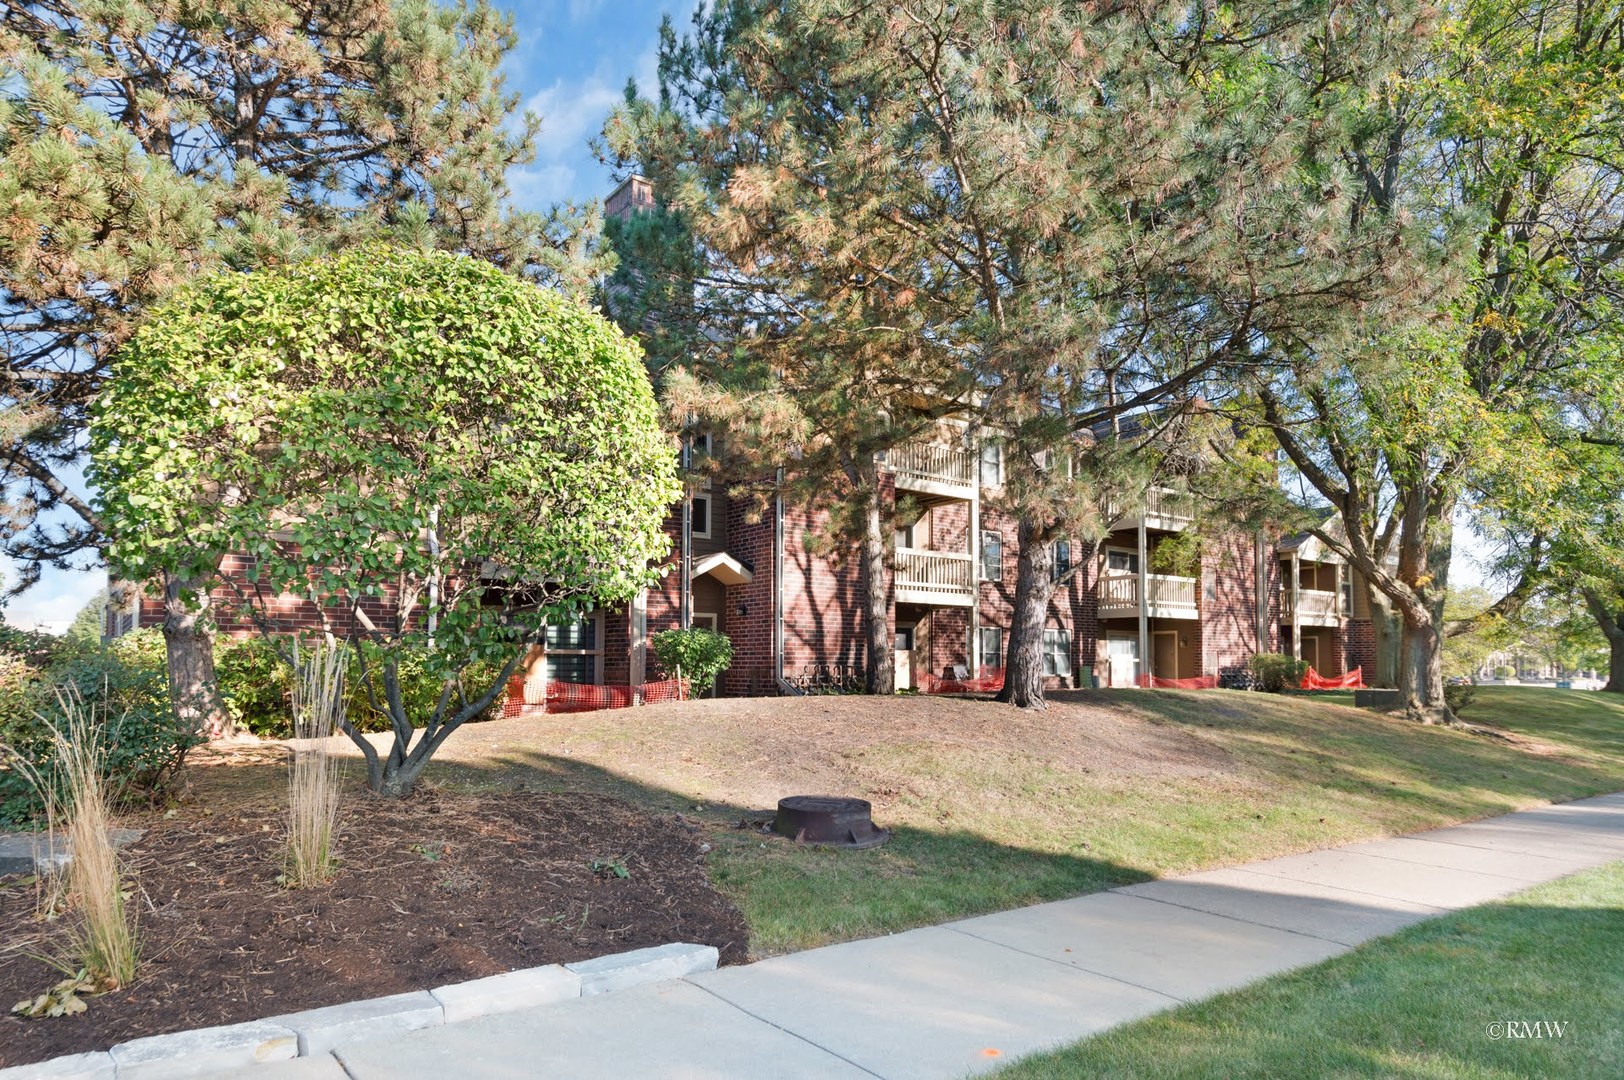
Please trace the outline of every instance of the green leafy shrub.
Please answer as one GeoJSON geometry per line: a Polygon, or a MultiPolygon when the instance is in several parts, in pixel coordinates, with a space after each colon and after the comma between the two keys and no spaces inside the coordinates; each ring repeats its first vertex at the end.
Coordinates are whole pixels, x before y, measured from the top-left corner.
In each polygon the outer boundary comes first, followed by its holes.
{"type": "Polygon", "coordinates": [[[1453,713],[1458,715],[1472,704],[1477,696],[1478,688],[1470,683],[1450,684],[1444,686],[1444,696],[1446,707],[1453,713]]]}
{"type": "Polygon", "coordinates": [[[1495,667],[1494,672],[1495,678],[1504,680],[1512,677],[1514,673],[1512,668],[1508,666],[1503,665],[1495,667]]]}
{"type": "MultiPolygon", "coordinates": [[[[4,694],[9,708],[0,718],[0,739],[14,755],[45,780],[57,774],[52,726],[63,728],[70,719],[63,700],[94,703],[94,731],[107,773],[109,796],[116,805],[147,801],[162,795],[175,780],[190,749],[203,739],[178,716],[170,703],[164,643],[157,629],[134,632],[106,645],[98,643],[64,651],[53,666],[30,677],[18,687],[14,665],[8,666],[4,694]]],[[[0,823],[21,824],[34,820],[45,810],[41,795],[14,758],[0,768],[0,823]]]]}
{"type": "Polygon", "coordinates": [[[685,630],[675,629],[658,632],[651,637],[651,644],[659,666],[668,678],[688,678],[690,693],[696,696],[708,693],[720,673],[728,668],[732,659],[732,648],[728,636],[698,627],[685,630]]]}
{"type": "MultiPolygon", "coordinates": [[[[238,724],[261,738],[291,738],[291,697],[294,675],[281,642],[257,637],[224,643],[217,649],[216,670],[221,696],[238,724]]],[[[397,653],[397,672],[406,715],[420,718],[434,713],[442,688],[441,676],[434,672],[424,649],[410,649],[397,653]]],[[[361,732],[383,732],[391,729],[386,707],[374,709],[363,682],[360,658],[351,652],[346,673],[345,714],[351,725],[361,732]]],[[[481,693],[502,669],[501,661],[473,660],[460,673],[461,684],[468,694],[481,693]]],[[[500,716],[505,693],[499,695],[488,709],[471,719],[478,722],[500,716]]],[[[384,698],[381,676],[375,686],[381,707],[384,698]]],[[[381,667],[374,655],[371,669],[377,674],[381,667]]]]}
{"type": "Polygon", "coordinates": [[[1305,662],[1279,653],[1260,653],[1252,655],[1247,667],[1257,676],[1263,690],[1275,693],[1299,687],[1309,665],[1305,662]]]}

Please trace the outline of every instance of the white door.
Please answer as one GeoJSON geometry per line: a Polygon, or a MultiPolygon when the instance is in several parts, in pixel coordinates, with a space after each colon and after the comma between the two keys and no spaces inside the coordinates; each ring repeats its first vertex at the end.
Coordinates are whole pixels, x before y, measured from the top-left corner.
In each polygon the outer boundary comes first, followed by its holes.
{"type": "Polygon", "coordinates": [[[914,686],[912,669],[914,632],[913,626],[903,627],[898,626],[895,636],[894,646],[895,688],[900,689],[910,689],[914,686]]]}
{"type": "Polygon", "coordinates": [[[1139,641],[1133,637],[1109,637],[1106,643],[1108,685],[1114,687],[1132,687],[1137,685],[1137,677],[1139,673],[1139,641]]]}

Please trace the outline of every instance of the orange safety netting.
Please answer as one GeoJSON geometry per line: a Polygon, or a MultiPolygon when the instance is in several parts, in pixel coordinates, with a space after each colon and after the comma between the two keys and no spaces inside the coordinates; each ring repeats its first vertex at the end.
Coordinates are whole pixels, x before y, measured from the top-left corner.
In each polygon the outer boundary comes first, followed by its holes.
{"type": "Polygon", "coordinates": [[[973,693],[997,692],[1003,688],[1005,673],[1003,668],[982,667],[976,678],[954,679],[935,676],[929,673],[920,673],[920,692],[930,694],[973,693]]]}
{"type": "Polygon", "coordinates": [[[1146,674],[1140,674],[1137,678],[1137,684],[1142,688],[1201,690],[1217,688],[1218,677],[1213,675],[1189,678],[1169,678],[1146,674]]]}
{"type": "Polygon", "coordinates": [[[1328,677],[1319,675],[1310,665],[1304,675],[1299,688],[1306,690],[1364,689],[1361,666],[1343,675],[1328,677]]]}
{"type": "Polygon", "coordinates": [[[503,716],[510,717],[539,713],[568,713],[630,707],[639,699],[645,704],[684,700],[688,697],[687,680],[662,680],[637,685],[621,684],[582,684],[559,681],[546,682],[545,700],[532,700],[534,693],[521,676],[510,680],[508,696],[503,708],[503,716]]]}

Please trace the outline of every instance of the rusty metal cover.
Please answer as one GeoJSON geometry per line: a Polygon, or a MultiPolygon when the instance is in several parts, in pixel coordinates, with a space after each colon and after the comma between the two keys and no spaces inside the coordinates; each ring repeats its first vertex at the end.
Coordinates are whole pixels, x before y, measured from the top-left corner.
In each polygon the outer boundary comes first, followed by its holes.
{"type": "Polygon", "coordinates": [[[866,800],[856,798],[823,796],[792,796],[779,801],[773,827],[775,832],[800,842],[830,845],[854,849],[873,848],[891,839],[889,831],[877,828],[871,818],[871,804],[866,800]]]}

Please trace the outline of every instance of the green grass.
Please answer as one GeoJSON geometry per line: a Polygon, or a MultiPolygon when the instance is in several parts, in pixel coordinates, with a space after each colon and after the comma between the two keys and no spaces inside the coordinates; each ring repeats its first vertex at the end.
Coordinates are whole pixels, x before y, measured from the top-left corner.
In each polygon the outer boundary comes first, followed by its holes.
{"type": "Polygon", "coordinates": [[[1597,694],[1525,688],[1486,688],[1467,718],[1514,732],[1519,742],[1421,725],[1315,698],[1231,692],[1080,691],[1041,714],[1028,714],[989,702],[815,698],[704,702],[472,726],[452,739],[431,775],[437,783],[492,789],[515,786],[606,792],[663,813],[680,812],[707,828],[711,879],[739,905],[751,927],[753,952],[768,955],[1095,891],[1113,885],[1428,828],[1624,787],[1624,703],[1597,694]],[[886,847],[858,853],[802,846],[734,826],[799,793],[848,794],[871,799],[876,821],[896,834],[886,847]]]}
{"type": "Polygon", "coordinates": [[[1624,1072],[1624,861],[1529,890],[1503,901],[1422,923],[1321,964],[1122,1027],[1059,1051],[1023,1060],[998,1075],[1004,1080],[1047,1078],[1417,1077],[1436,1078],[1590,1077],[1611,1080],[1624,1072]],[[1491,1023],[1553,1021],[1564,1027],[1560,1038],[1492,1038],[1491,1023]]]}

